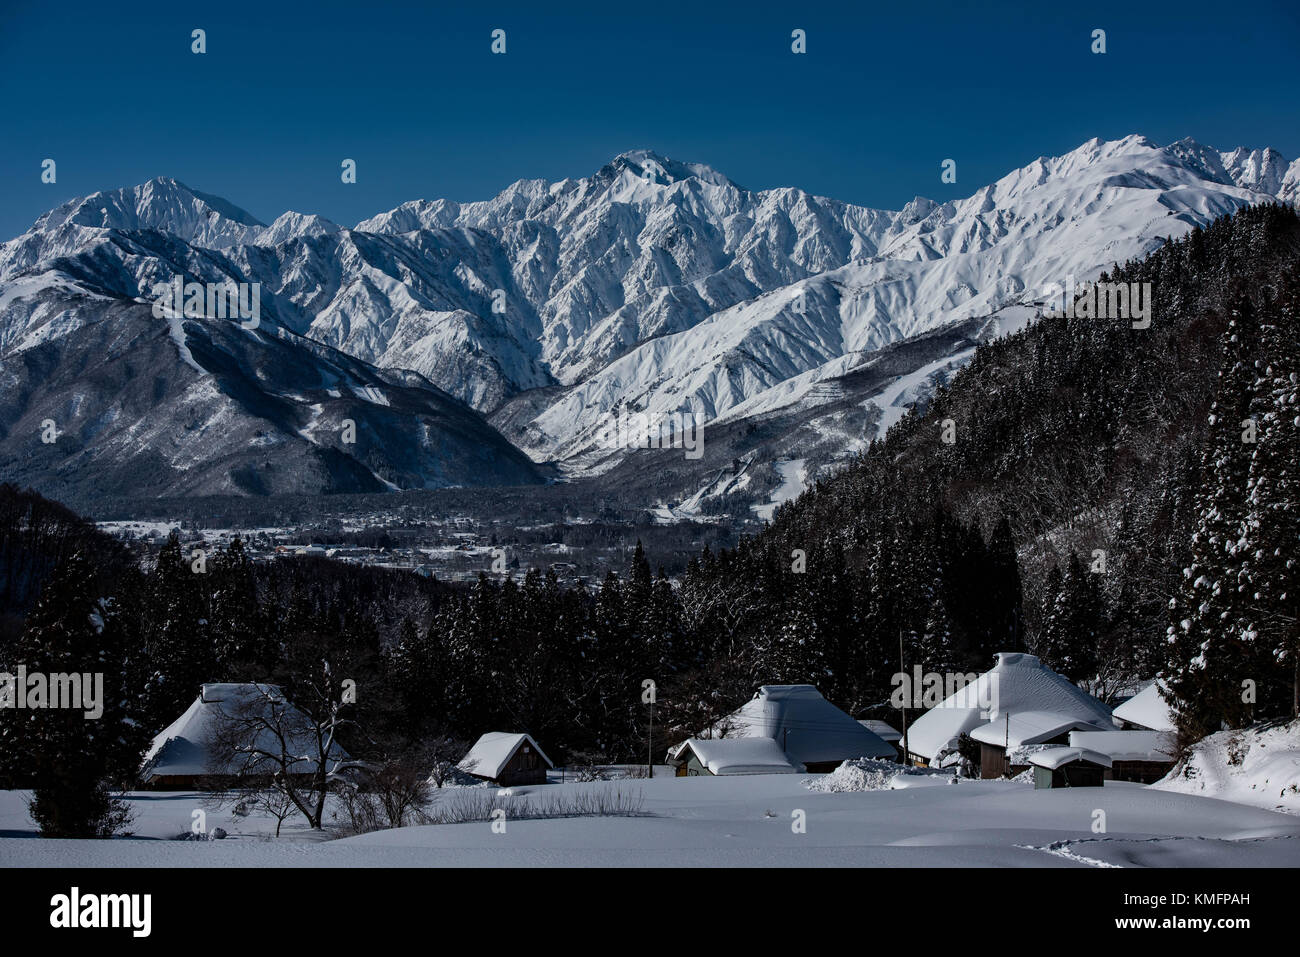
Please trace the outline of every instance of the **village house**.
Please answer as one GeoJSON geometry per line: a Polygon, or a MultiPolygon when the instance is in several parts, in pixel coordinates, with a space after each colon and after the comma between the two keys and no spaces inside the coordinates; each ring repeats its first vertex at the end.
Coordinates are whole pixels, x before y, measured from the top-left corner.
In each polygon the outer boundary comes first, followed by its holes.
{"type": "MultiPolygon", "coordinates": [[[[707,734],[678,745],[668,753],[668,762],[676,767],[678,776],[689,776],[692,758],[698,772],[720,773],[709,769],[710,759],[719,767],[757,767],[759,763],[778,771],[787,763],[795,770],[819,773],[832,771],[845,760],[862,757],[892,759],[896,753],[894,747],[825,699],[813,685],[763,685],[750,701],[709,729],[707,734]],[[763,738],[775,745],[725,746],[724,750],[710,749],[702,742],[763,738]],[[701,759],[700,746],[704,746],[709,759],[701,759]]],[[[753,771],[729,773],[761,773],[753,771]]]]}
{"type": "MultiPolygon", "coordinates": [[[[179,718],[156,736],[145,753],[141,774],[142,790],[221,790],[233,786],[254,787],[263,785],[280,766],[270,758],[241,757],[237,775],[218,748],[223,729],[230,721],[249,722],[263,716],[268,724],[247,742],[249,748],[270,753],[300,756],[293,763],[294,775],[305,780],[317,772],[318,763],[309,756],[318,753],[311,720],[285,698],[277,685],[248,683],[203,683],[198,697],[179,718]],[[287,734],[283,743],[277,737],[277,730],[287,734]]],[[[331,773],[351,759],[337,743],[331,747],[327,772],[331,773]]]]}
{"type": "Polygon", "coordinates": [[[554,765],[531,736],[525,733],[489,732],[482,735],[456,767],[472,776],[503,786],[547,783],[546,771],[554,765]]]}
{"type": "Polygon", "coordinates": [[[1108,707],[1027,653],[998,653],[997,665],[917,718],[907,731],[908,760],[922,766],[941,766],[955,761],[964,734],[979,746],[981,777],[998,777],[1028,769],[1027,759],[1011,763],[1011,758],[1023,757],[1042,746],[1068,743],[1070,732],[1078,730],[1106,731],[1115,729],[1108,707]]]}

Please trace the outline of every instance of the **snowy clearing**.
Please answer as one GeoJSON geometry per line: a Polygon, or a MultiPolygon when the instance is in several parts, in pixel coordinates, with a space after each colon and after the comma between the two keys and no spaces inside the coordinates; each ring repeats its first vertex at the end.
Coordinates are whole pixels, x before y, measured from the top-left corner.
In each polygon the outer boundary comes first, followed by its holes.
{"type": "Polygon", "coordinates": [[[512,789],[516,796],[600,788],[635,790],[645,798],[638,816],[507,821],[506,834],[494,833],[489,822],[411,827],[334,840],[308,834],[295,822],[287,822],[283,838],[270,839],[274,821],[234,818],[226,811],[206,810],[206,826],[228,830],[226,840],[197,842],[173,839],[190,831],[193,812],[203,808],[201,796],[190,793],[135,793],[129,798],[137,812],[136,837],[105,842],[36,839],[20,792],[0,792],[0,865],[13,867],[236,866],[1008,866],[1300,866],[1300,819],[1268,810],[1129,784],[1043,791],[1016,782],[963,780],[944,786],[825,793],[809,789],[810,782],[828,780],[800,774],[673,778],[662,767],[656,779],[543,785],[512,789]],[[1106,834],[1092,833],[1096,810],[1105,811],[1106,834]],[[795,833],[796,811],[804,811],[806,833],[795,833]]]}
{"type": "Polygon", "coordinates": [[[779,461],[774,464],[774,468],[781,478],[781,482],[771,495],[769,503],[750,507],[762,521],[771,521],[777,507],[797,497],[807,485],[808,479],[805,466],[806,459],[796,459],[787,461],[779,461]]]}

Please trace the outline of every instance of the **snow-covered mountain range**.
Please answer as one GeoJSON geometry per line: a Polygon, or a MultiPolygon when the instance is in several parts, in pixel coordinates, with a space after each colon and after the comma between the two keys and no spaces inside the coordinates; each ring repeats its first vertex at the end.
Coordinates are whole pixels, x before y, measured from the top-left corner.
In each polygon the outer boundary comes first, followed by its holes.
{"type": "Polygon", "coordinates": [[[605,416],[622,408],[699,414],[724,447],[661,492],[678,508],[746,486],[784,493],[876,436],[969,356],[975,343],[1027,321],[1049,283],[1083,280],[1246,203],[1300,199],[1300,167],[1270,149],[1220,152],[1186,140],[1164,147],[1132,135],[1117,141],[1092,140],[1062,156],[1039,159],[955,203],[916,198],[897,212],[854,206],[794,189],[748,190],[711,168],[634,150],[581,179],[519,181],[485,202],[414,201],[345,229],[320,217],[289,212],[267,225],[229,203],[166,178],[65,203],[0,248],[0,405],[8,410],[0,451],[3,472],[77,469],[99,456],[120,464],[146,452],[170,463],[156,490],[243,491],[333,489],[332,480],[294,481],[253,481],[245,443],[259,434],[314,461],[323,456],[381,487],[538,481],[542,474],[501,440],[502,435],[536,463],[555,461],[568,474],[601,473],[625,465],[631,452],[602,448],[596,439],[605,416]],[[174,279],[261,284],[262,326],[250,332],[215,319],[152,320],[150,289],[174,279]],[[87,348],[150,342],[151,364],[119,369],[122,382],[168,370],[157,402],[96,388],[87,348]],[[316,424],[355,409],[389,417],[362,454],[316,424]],[[399,427],[403,402],[456,419],[455,451],[441,448],[430,419],[418,440],[399,427]],[[31,451],[34,424],[47,417],[80,443],[31,451]],[[208,389],[213,416],[182,413],[176,396],[187,389],[208,389]],[[494,450],[487,460],[468,454],[470,444],[494,450]]]}

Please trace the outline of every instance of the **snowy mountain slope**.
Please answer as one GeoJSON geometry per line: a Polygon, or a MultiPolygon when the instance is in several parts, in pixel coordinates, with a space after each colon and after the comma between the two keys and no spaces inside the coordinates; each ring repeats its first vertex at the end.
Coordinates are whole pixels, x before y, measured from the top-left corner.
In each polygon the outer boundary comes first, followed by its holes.
{"type": "Polygon", "coordinates": [[[687,330],[647,341],[574,387],[526,424],[517,423],[508,436],[536,458],[570,459],[590,451],[604,416],[626,402],[639,409],[695,411],[712,423],[773,410],[808,393],[790,386],[843,376],[884,345],[956,322],[1042,301],[1045,284],[1093,278],[1108,265],[1144,255],[1166,239],[1265,196],[1241,187],[1208,179],[1183,155],[1188,143],[1165,150],[1138,136],[1115,142],[1090,141],[1066,156],[1036,161],[958,203],[944,204],[884,239],[878,256],[831,270],[716,313],[687,330]]]}
{"type": "Polygon", "coordinates": [[[83,305],[97,315],[74,330],[0,359],[0,460],[6,479],[45,489],[68,499],[170,495],[312,493],[473,484],[523,484],[543,480],[534,466],[472,411],[413,373],[379,370],[322,345],[264,328],[249,331],[227,320],[156,320],[146,305],[101,300],[83,305]],[[41,440],[51,421],[59,434],[54,443],[41,440]],[[355,442],[347,442],[346,420],[355,423],[355,442]]]}
{"type": "Polygon", "coordinates": [[[39,295],[42,289],[69,285],[94,296],[149,301],[153,284],[173,281],[259,283],[263,321],[338,347],[357,357],[389,367],[413,369],[450,386],[448,390],[475,405],[490,407],[512,392],[547,384],[551,379],[535,364],[536,344],[527,335],[536,319],[506,302],[506,313],[497,316],[491,309],[491,290],[508,284],[508,268],[490,243],[466,231],[448,230],[402,242],[343,229],[318,217],[284,214],[269,227],[249,227],[246,244],[215,249],[182,241],[170,232],[127,224],[89,227],[61,222],[53,235],[35,229],[0,248],[0,295],[8,306],[0,315],[0,350],[17,349],[52,333],[36,331],[56,314],[65,332],[81,324],[74,301],[69,311],[39,295]]]}
{"type": "Polygon", "coordinates": [[[1279,194],[1290,171],[1295,169],[1295,163],[1289,169],[1285,158],[1270,148],[1259,150],[1248,150],[1240,147],[1232,151],[1221,154],[1221,161],[1227,174],[1236,185],[1256,191],[1275,195],[1279,194]]]}
{"type": "MultiPolygon", "coordinates": [[[[779,414],[810,422],[819,406],[846,400],[842,383],[883,348],[977,318],[987,334],[1025,319],[1047,283],[1084,279],[1243,204],[1298,197],[1300,168],[1269,149],[1219,152],[1186,139],[1164,148],[1134,135],[1112,142],[1092,140],[1063,156],[1039,159],[959,201],[940,204],[919,196],[897,213],[854,206],[793,189],[747,190],[707,166],[678,162],[645,150],[624,153],[589,177],[552,183],[523,179],[484,202],[416,201],[345,228],[316,216],[286,213],[267,226],[232,205],[166,178],[73,201],[43,216],[26,234],[0,246],[0,355],[15,355],[78,332],[102,313],[104,302],[149,302],[152,285],[174,279],[260,283],[263,326],[319,342],[373,365],[414,371],[484,413],[536,461],[559,460],[571,474],[617,465],[592,444],[603,417],[621,408],[698,412],[714,427],[779,414]]],[[[921,349],[903,384],[875,383],[877,395],[853,393],[873,431],[851,438],[865,444],[946,373],[948,357],[921,349]]],[[[767,464],[796,457],[774,446],[767,464]]]]}
{"type": "MultiPolygon", "coordinates": [[[[860,363],[841,375],[817,379],[810,374],[786,381],[790,399],[750,413],[731,414],[704,425],[703,455],[697,460],[686,459],[679,449],[640,449],[615,453],[594,450],[559,464],[566,473],[586,475],[599,484],[641,496],[663,522],[697,518],[720,511],[766,519],[775,505],[838,469],[896,422],[913,402],[925,405],[937,386],[948,382],[976,344],[1011,330],[1029,310],[1019,309],[1000,319],[971,319],[892,344],[859,359],[860,363]]],[[[513,421],[494,415],[494,422],[507,435],[520,419],[526,419],[535,397],[526,395],[508,405],[522,411],[513,421]]]]}
{"type": "Polygon", "coordinates": [[[486,203],[412,203],[359,224],[359,230],[405,235],[459,225],[498,235],[518,288],[541,319],[541,358],[557,381],[571,384],[645,339],[689,328],[714,313],[770,289],[873,253],[891,226],[894,214],[847,205],[792,189],[751,192],[705,166],[678,163],[645,150],[623,154],[589,178],[559,182],[520,181],[486,203]]]}
{"type": "Polygon", "coordinates": [[[295,332],[326,343],[375,365],[415,370],[479,409],[494,407],[510,394],[552,382],[537,360],[538,323],[526,300],[515,292],[509,266],[491,238],[467,229],[440,229],[400,238],[349,230],[296,237],[285,244],[245,246],[231,252],[232,267],[241,275],[258,278],[281,323],[295,332]],[[494,289],[506,289],[504,314],[493,311],[492,294],[494,289]]]}
{"type": "Polygon", "coordinates": [[[73,259],[87,286],[114,295],[144,296],[150,284],[183,274],[205,281],[263,282],[264,304],[289,329],[329,342],[378,365],[413,368],[482,410],[494,408],[513,393],[579,377],[649,337],[690,327],[712,313],[774,287],[872,253],[895,216],[785,189],[752,194],[711,170],[641,152],[622,155],[591,178],[553,184],[522,180],[485,204],[413,203],[344,231],[316,217],[286,214],[265,228],[235,209],[226,217],[194,192],[168,179],[67,204],[0,249],[0,280],[12,280],[56,259],[73,259]],[[185,249],[140,236],[152,228],[193,248],[185,249]],[[149,196],[166,208],[150,218],[136,209],[149,196]],[[502,289],[504,314],[490,309],[493,291],[502,289]]]}

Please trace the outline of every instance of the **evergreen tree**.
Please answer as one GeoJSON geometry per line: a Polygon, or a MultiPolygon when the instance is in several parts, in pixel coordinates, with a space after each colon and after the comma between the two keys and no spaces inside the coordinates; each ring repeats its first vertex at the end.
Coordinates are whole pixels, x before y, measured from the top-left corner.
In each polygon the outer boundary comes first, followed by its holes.
{"type": "Polygon", "coordinates": [[[1221,340],[1222,359],[1215,399],[1209,414],[1209,432],[1202,458],[1201,489],[1196,502],[1196,526],[1191,538],[1190,561],[1184,569],[1184,584],[1171,601],[1169,690],[1179,720],[1179,729],[1187,740],[1196,740],[1223,727],[1240,727],[1252,721],[1254,700],[1246,688],[1258,682],[1260,674],[1255,648],[1241,638],[1249,623],[1236,582],[1238,574],[1237,543],[1245,516],[1244,494],[1257,425],[1249,416],[1253,365],[1259,349],[1259,329],[1254,305],[1243,289],[1237,292],[1229,321],[1221,340]]]}
{"type": "Polygon", "coordinates": [[[1098,669],[1097,648],[1104,622],[1104,605],[1096,576],[1083,566],[1076,554],[1071,553],[1064,576],[1056,566],[1049,572],[1044,589],[1044,608],[1037,651],[1045,664],[1075,682],[1093,677],[1098,669]]]}
{"type": "Polygon", "coordinates": [[[1017,651],[1023,650],[1023,593],[1016,545],[1008,517],[1004,513],[996,525],[989,541],[987,559],[987,586],[983,595],[984,606],[987,610],[987,626],[982,644],[977,650],[981,662],[989,662],[996,653],[1006,650],[1017,651]]]}
{"type": "Polygon", "coordinates": [[[32,689],[11,689],[28,697],[28,709],[0,711],[0,750],[9,775],[25,782],[33,791],[28,810],[44,836],[71,838],[111,837],[130,821],[124,805],[110,796],[110,788],[134,780],[148,739],[137,708],[140,688],[131,686],[130,677],[140,674],[110,601],[99,597],[97,579],[88,561],[78,552],[61,565],[46,583],[4,670],[15,675],[22,664],[28,676],[42,675],[46,698],[42,707],[33,707],[32,689]],[[71,675],[78,675],[83,700],[54,707],[54,684],[71,675]]]}
{"type": "Polygon", "coordinates": [[[212,579],[211,615],[208,628],[217,665],[225,680],[261,680],[270,670],[273,659],[258,601],[255,571],[241,538],[235,537],[229,546],[213,556],[209,568],[212,579]]]}
{"type": "Polygon", "coordinates": [[[202,683],[222,680],[208,625],[209,571],[191,557],[184,556],[177,531],[173,530],[161,550],[148,582],[142,626],[146,654],[153,668],[153,674],[145,692],[144,709],[149,727],[159,730],[181,715],[197,694],[202,683]]]}
{"type": "Polygon", "coordinates": [[[1251,451],[1244,489],[1244,509],[1232,553],[1238,561],[1236,583],[1242,618],[1240,639],[1252,645],[1262,663],[1275,665],[1260,676],[1269,683],[1262,690],[1268,713],[1286,713],[1288,709],[1273,699],[1285,699],[1289,682],[1290,714],[1300,714],[1300,639],[1297,628],[1297,554],[1300,550],[1300,416],[1300,314],[1300,272],[1287,276],[1276,302],[1261,326],[1259,358],[1255,361],[1249,399],[1249,416],[1258,426],[1257,442],[1251,451]]]}

